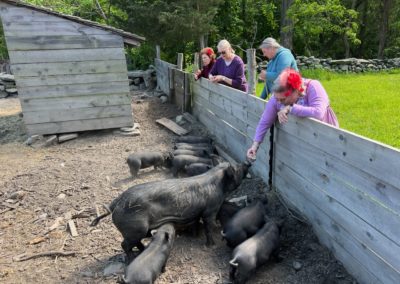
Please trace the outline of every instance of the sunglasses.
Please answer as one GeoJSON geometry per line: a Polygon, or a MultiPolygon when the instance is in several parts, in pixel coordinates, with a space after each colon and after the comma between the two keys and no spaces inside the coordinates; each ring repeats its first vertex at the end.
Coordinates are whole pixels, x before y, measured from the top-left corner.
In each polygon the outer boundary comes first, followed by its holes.
{"type": "Polygon", "coordinates": [[[217,53],[220,54],[225,55],[226,53],[226,51],[222,51],[217,53]]]}

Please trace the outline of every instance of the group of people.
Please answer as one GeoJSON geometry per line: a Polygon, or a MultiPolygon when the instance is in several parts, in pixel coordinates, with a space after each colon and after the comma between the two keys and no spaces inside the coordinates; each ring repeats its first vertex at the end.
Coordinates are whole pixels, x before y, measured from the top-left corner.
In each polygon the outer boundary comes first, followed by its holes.
{"type": "MultiPolygon", "coordinates": [[[[247,158],[254,160],[261,141],[262,142],[267,131],[273,124],[277,117],[280,123],[287,123],[289,114],[301,117],[311,117],[319,120],[339,128],[339,124],[335,114],[330,106],[328,95],[319,81],[310,79],[302,78],[298,70],[295,58],[290,50],[281,46],[274,38],[268,37],[263,41],[259,47],[263,54],[269,61],[266,70],[262,70],[258,78],[266,83],[260,96],[264,100],[271,94],[257,127],[252,146],[247,150],[247,158]]],[[[236,54],[230,43],[226,40],[221,40],[217,46],[219,57],[217,58],[212,48],[207,47],[201,50],[201,55],[203,66],[201,70],[197,70],[194,75],[196,80],[202,77],[206,78],[215,83],[223,84],[242,91],[247,92],[248,87],[245,75],[245,66],[242,59],[236,54]]]]}

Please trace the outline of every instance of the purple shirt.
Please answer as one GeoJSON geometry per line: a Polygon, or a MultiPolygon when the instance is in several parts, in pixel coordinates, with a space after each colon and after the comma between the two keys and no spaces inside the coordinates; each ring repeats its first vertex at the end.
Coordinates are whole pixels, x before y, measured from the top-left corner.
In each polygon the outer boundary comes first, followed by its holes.
{"type": "MultiPolygon", "coordinates": [[[[327,123],[339,128],[339,124],[335,114],[329,104],[329,99],[327,94],[320,82],[315,80],[303,79],[306,87],[305,95],[299,98],[297,102],[292,107],[290,113],[299,117],[311,117],[327,123]]],[[[267,103],[256,130],[254,141],[258,142],[262,142],[267,131],[275,121],[277,117],[277,113],[285,106],[278,101],[277,101],[274,94],[267,103]]]]}
{"type": "Polygon", "coordinates": [[[218,82],[242,91],[247,92],[248,87],[244,71],[244,64],[242,60],[239,56],[235,55],[231,62],[229,66],[227,66],[223,58],[219,57],[210,72],[213,76],[218,75],[222,75],[232,80],[232,86],[228,85],[224,82],[218,82]]]}

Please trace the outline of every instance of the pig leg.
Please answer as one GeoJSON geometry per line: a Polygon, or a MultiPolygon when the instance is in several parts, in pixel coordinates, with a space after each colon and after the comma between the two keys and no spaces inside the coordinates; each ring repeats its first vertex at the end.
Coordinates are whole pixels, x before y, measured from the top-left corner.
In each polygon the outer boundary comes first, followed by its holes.
{"type": "Polygon", "coordinates": [[[214,225],[214,221],[216,217],[214,213],[212,216],[206,216],[208,217],[203,216],[203,218],[205,233],[207,240],[206,245],[209,246],[214,246],[215,244],[215,243],[212,236],[212,230],[214,225]]]}

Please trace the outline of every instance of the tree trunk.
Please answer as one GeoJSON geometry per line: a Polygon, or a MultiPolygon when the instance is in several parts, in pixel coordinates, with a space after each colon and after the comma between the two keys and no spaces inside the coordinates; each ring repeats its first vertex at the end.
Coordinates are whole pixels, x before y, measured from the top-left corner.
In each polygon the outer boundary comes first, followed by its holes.
{"type": "Polygon", "coordinates": [[[293,25],[292,21],[288,18],[286,14],[288,9],[291,5],[293,2],[293,0],[282,0],[281,11],[281,20],[280,35],[281,39],[280,40],[282,45],[287,48],[289,49],[293,49],[293,25]],[[283,29],[288,26],[288,29],[283,29]]]}
{"type": "Polygon", "coordinates": [[[360,13],[361,14],[360,31],[360,33],[359,31],[361,43],[360,45],[357,49],[355,54],[357,58],[364,58],[364,51],[366,44],[365,45],[366,38],[368,13],[368,0],[364,0],[359,6],[363,5],[362,6],[362,9],[360,13]]]}
{"type": "Polygon", "coordinates": [[[392,0],[383,0],[383,5],[381,11],[381,18],[379,32],[378,36],[379,38],[378,54],[377,57],[382,60],[387,37],[388,29],[389,14],[392,2],[392,0]]]}
{"type": "MultiPolygon", "coordinates": [[[[344,38],[345,54],[345,58],[349,58],[350,56],[350,44],[347,36],[345,35],[347,34],[344,34],[344,38]]],[[[356,7],[357,0],[352,0],[351,10],[352,9],[354,10],[356,7]]],[[[349,28],[349,23],[348,26],[349,28]]]]}
{"type": "Polygon", "coordinates": [[[205,35],[204,34],[200,36],[199,40],[200,46],[200,50],[204,48],[205,46],[205,35]]]}

